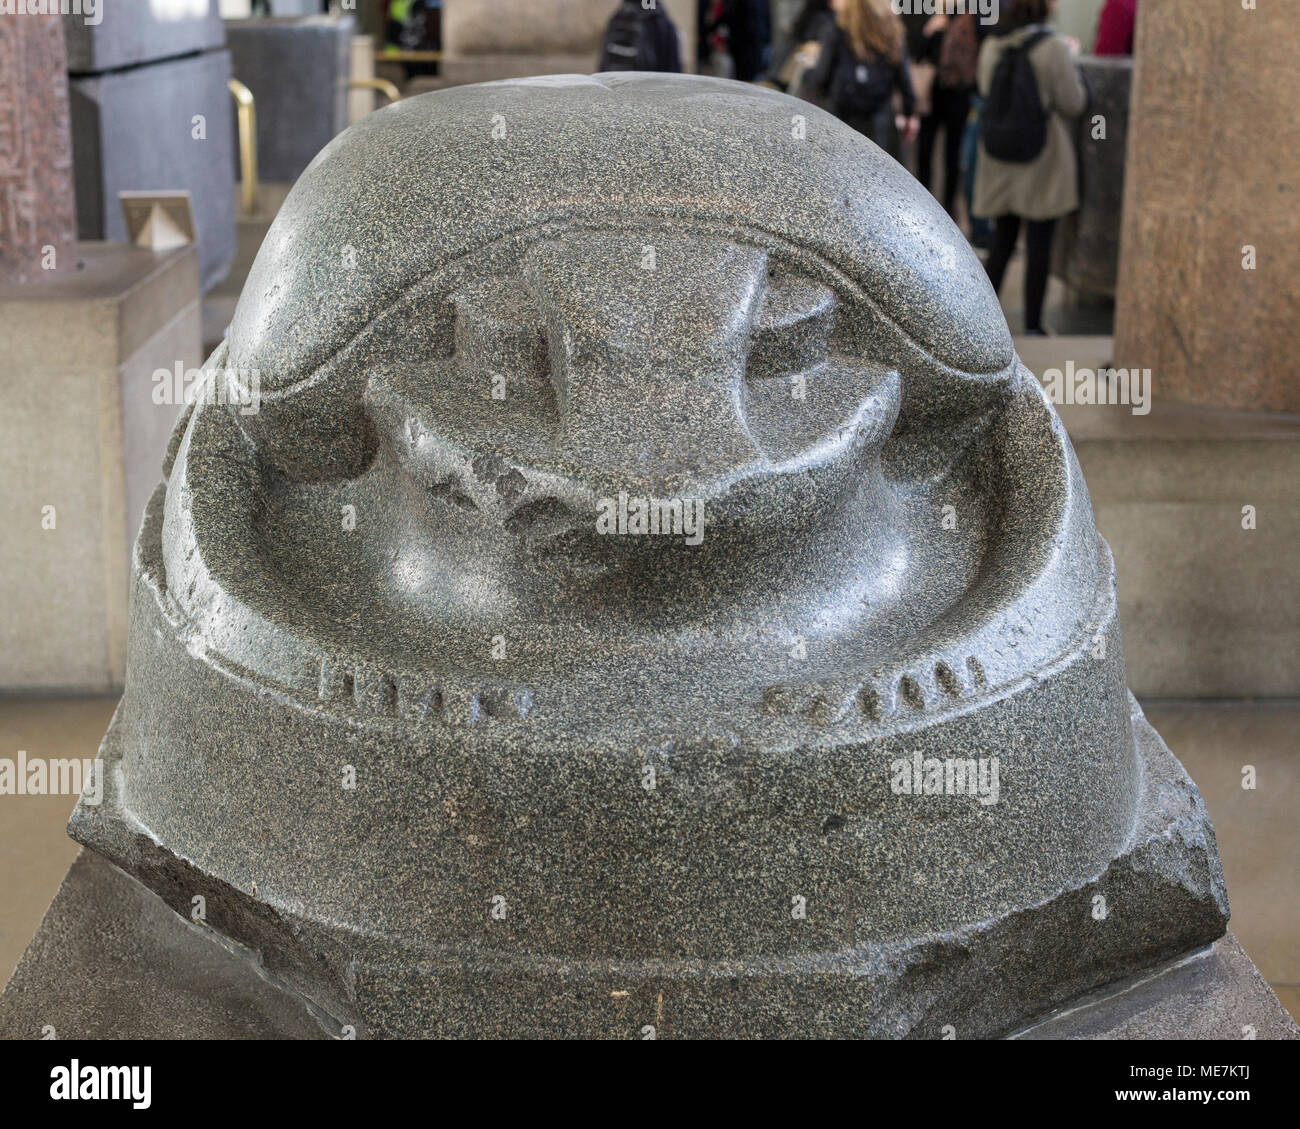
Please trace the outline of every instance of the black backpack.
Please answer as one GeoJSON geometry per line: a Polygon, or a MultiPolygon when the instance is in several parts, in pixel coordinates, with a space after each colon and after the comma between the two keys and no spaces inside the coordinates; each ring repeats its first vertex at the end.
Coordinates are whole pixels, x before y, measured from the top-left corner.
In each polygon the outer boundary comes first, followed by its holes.
{"type": "Polygon", "coordinates": [[[1027,163],[1038,157],[1046,145],[1048,122],[1034,71],[1028,57],[1030,50],[1052,33],[1045,29],[1027,37],[1020,45],[1006,49],[995,70],[983,114],[980,138],[989,156],[1006,162],[1027,163]]]}
{"type": "Polygon", "coordinates": [[[883,57],[868,61],[860,60],[845,41],[839,45],[838,54],[829,92],[831,106],[836,116],[872,116],[890,101],[893,88],[893,66],[883,57]]]}
{"type": "Polygon", "coordinates": [[[653,71],[658,69],[651,23],[654,12],[642,8],[641,4],[624,2],[615,13],[608,24],[602,43],[597,71],[653,71]]]}

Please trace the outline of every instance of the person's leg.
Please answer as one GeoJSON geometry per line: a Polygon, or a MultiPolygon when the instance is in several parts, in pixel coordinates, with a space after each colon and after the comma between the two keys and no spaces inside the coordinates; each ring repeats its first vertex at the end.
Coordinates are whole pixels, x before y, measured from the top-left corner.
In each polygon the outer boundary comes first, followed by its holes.
{"type": "Polygon", "coordinates": [[[977,95],[972,95],[974,113],[969,116],[964,132],[962,161],[963,169],[963,189],[967,212],[970,222],[970,237],[973,246],[980,249],[991,247],[992,225],[988,218],[975,216],[973,210],[974,188],[979,151],[980,124],[982,120],[983,102],[977,95]]]}
{"type": "Polygon", "coordinates": [[[939,116],[932,105],[931,112],[922,118],[916,142],[917,179],[927,189],[931,188],[933,168],[933,152],[938,130],[939,116]]]}
{"type": "Polygon", "coordinates": [[[970,107],[969,91],[944,91],[944,139],[945,171],[942,201],[945,210],[951,215],[955,215],[955,204],[961,180],[961,157],[962,143],[970,107]]]}
{"type": "Polygon", "coordinates": [[[1052,243],[1056,220],[1030,221],[1026,227],[1027,259],[1025,282],[1025,315],[1026,333],[1043,333],[1042,314],[1049,274],[1052,243]]]}
{"type": "Polygon", "coordinates": [[[985,264],[986,270],[995,292],[1000,291],[1006,268],[1014,251],[1020,228],[1020,218],[1012,213],[997,217],[994,225],[990,253],[985,264]]]}

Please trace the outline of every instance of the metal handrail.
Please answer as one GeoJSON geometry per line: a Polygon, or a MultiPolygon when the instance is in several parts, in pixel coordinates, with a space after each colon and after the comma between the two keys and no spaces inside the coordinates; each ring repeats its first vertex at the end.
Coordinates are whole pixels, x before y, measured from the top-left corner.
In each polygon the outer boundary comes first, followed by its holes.
{"type": "Polygon", "coordinates": [[[390,104],[395,103],[401,99],[401,93],[397,86],[389,80],[380,78],[355,78],[348,81],[349,89],[369,89],[376,90],[385,95],[390,104]]]}
{"type": "Polygon", "coordinates": [[[228,82],[228,88],[236,102],[241,170],[240,183],[241,209],[246,216],[255,214],[258,208],[259,186],[258,182],[256,116],[254,96],[246,86],[232,77],[228,82]]]}

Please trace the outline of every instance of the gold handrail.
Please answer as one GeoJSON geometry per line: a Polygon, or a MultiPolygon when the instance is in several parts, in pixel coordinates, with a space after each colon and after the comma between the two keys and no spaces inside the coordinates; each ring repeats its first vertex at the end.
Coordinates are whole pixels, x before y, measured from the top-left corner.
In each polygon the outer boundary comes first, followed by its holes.
{"type": "Polygon", "coordinates": [[[241,208],[245,215],[254,215],[258,209],[259,186],[258,182],[256,116],[254,97],[251,91],[238,80],[231,78],[228,82],[228,88],[236,102],[241,171],[240,186],[241,208]]]}
{"type": "Polygon", "coordinates": [[[369,89],[376,90],[385,95],[389,103],[395,103],[401,99],[401,94],[397,86],[389,80],[378,78],[355,78],[348,81],[348,87],[352,89],[369,89]]]}

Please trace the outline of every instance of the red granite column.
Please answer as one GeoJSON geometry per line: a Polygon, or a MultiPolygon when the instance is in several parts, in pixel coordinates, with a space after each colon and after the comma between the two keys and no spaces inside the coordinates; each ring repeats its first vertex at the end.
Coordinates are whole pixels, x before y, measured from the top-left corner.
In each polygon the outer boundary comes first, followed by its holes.
{"type": "Polygon", "coordinates": [[[1140,4],[1116,320],[1115,364],[1152,368],[1154,399],[1246,410],[1300,412],[1300,380],[1295,373],[1295,358],[1300,352],[1300,117],[1296,112],[1294,85],[1300,66],[1300,47],[1292,5],[1263,3],[1246,9],[1239,0],[1145,0],[1140,4]]]}
{"type": "Polygon", "coordinates": [[[68,92],[62,23],[59,15],[9,15],[0,20],[0,279],[31,281],[63,275],[77,266],[75,201],[72,174],[68,92]]]}

